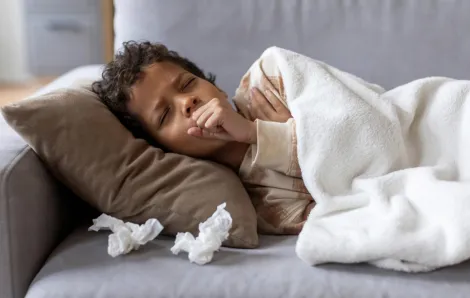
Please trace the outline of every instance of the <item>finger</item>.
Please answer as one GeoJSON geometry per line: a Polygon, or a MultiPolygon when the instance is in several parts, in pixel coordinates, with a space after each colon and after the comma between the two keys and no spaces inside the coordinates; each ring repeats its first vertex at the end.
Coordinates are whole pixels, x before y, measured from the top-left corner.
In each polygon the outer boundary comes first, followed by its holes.
{"type": "Polygon", "coordinates": [[[219,114],[216,113],[212,113],[208,119],[205,124],[205,128],[211,129],[216,128],[223,125],[223,123],[221,123],[221,119],[219,114]]]}
{"type": "Polygon", "coordinates": [[[196,120],[197,126],[200,128],[205,128],[207,120],[208,120],[213,113],[213,110],[211,109],[206,109],[196,120]]]}
{"type": "Polygon", "coordinates": [[[202,129],[198,127],[193,127],[189,129],[188,130],[188,134],[195,137],[210,139],[216,139],[229,141],[233,141],[233,139],[229,134],[224,131],[212,132],[205,129],[202,129]]]}
{"type": "Polygon", "coordinates": [[[215,139],[223,140],[228,141],[233,141],[233,138],[226,132],[225,131],[221,132],[213,132],[206,130],[202,130],[202,135],[204,138],[215,139]]]}
{"type": "Polygon", "coordinates": [[[201,128],[200,129],[215,133],[219,132],[223,132],[224,131],[223,127],[217,126],[213,127],[208,127],[210,128],[205,127],[201,128]]]}
{"type": "Polygon", "coordinates": [[[276,93],[277,91],[277,90],[271,82],[272,81],[268,80],[266,76],[262,76],[261,83],[261,89],[264,91],[268,90],[272,92],[272,93],[276,93]]]}
{"type": "Polygon", "coordinates": [[[286,106],[284,102],[278,97],[278,91],[273,85],[267,78],[268,77],[263,76],[261,80],[261,87],[263,88],[265,97],[270,103],[278,114],[274,117],[280,121],[287,121],[288,118],[292,118],[290,111],[286,106]]]}
{"type": "Polygon", "coordinates": [[[253,99],[251,100],[255,100],[261,105],[269,105],[269,106],[273,111],[274,109],[274,108],[268,99],[258,88],[254,87],[252,90],[253,99]]]}
{"type": "Polygon", "coordinates": [[[259,96],[255,97],[255,102],[257,105],[257,109],[259,113],[264,115],[267,119],[268,120],[275,120],[277,116],[277,114],[276,110],[275,110],[267,99],[267,98],[263,96],[259,90],[258,89],[259,96]]]}
{"type": "Polygon", "coordinates": [[[266,90],[265,93],[265,95],[267,99],[270,103],[275,111],[279,113],[288,112],[288,110],[278,97],[270,90],[266,90]]]}
{"type": "Polygon", "coordinates": [[[198,137],[202,137],[202,129],[198,127],[192,127],[188,129],[187,133],[192,136],[198,137]]]}
{"type": "Polygon", "coordinates": [[[254,118],[266,121],[269,120],[267,116],[261,109],[261,108],[257,100],[253,99],[252,104],[251,103],[252,108],[251,112],[254,118]]]}
{"type": "Polygon", "coordinates": [[[200,107],[195,111],[192,113],[191,118],[195,121],[211,106],[207,104],[204,104],[204,105],[200,107]]]}
{"type": "Polygon", "coordinates": [[[263,90],[266,97],[277,112],[281,112],[287,110],[288,110],[277,95],[279,93],[272,83],[268,80],[266,76],[263,76],[261,81],[261,85],[262,89],[263,90]]]}

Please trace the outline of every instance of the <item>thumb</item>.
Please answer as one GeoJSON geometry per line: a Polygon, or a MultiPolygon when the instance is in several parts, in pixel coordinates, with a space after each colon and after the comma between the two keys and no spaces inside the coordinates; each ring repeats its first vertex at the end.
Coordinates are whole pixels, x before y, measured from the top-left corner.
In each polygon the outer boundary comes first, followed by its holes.
{"type": "Polygon", "coordinates": [[[228,141],[232,141],[234,140],[227,132],[223,131],[211,131],[197,127],[193,127],[188,130],[188,134],[196,137],[210,139],[216,139],[228,141]]]}

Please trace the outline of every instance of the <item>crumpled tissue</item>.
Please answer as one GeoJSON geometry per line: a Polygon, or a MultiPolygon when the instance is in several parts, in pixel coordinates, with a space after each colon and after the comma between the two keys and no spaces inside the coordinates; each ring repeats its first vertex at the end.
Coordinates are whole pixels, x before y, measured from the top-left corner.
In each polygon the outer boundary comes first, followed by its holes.
{"type": "Polygon", "coordinates": [[[113,233],[108,238],[108,254],[113,257],[128,253],[132,250],[136,250],[141,246],[154,239],[160,234],[163,229],[163,227],[157,219],[148,219],[144,224],[140,225],[128,222],[124,223],[123,221],[108,215],[104,214],[93,220],[93,225],[87,230],[92,231],[98,231],[102,229],[110,229],[113,233]]]}
{"type": "Polygon", "coordinates": [[[227,239],[229,235],[229,231],[232,225],[232,219],[230,213],[225,210],[226,204],[225,202],[217,207],[217,209],[213,215],[204,222],[199,224],[199,234],[196,238],[189,232],[177,234],[174,246],[171,249],[172,253],[176,255],[181,251],[188,252],[189,261],[200,265],[204,265],[212,260],[214,252],[219,250],[223,241],[227,239]]]}

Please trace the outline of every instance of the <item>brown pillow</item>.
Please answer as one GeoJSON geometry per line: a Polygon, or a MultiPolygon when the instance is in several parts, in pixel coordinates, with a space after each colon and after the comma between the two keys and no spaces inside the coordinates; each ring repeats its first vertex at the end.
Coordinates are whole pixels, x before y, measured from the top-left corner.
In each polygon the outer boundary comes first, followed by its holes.
{"type": "Polygon", "coordinates": [[[122,219],[140,223],[154,216],[164,225],[166,234],[189,231],[198,234],[198,224],[210,217],[220,203],[227,202],[227,208],[234,220],[229,239],[223,245],[244,248],[252,248],[258,245],[257,225],[255,210],[239,178],[229,169],[217,164],[171,153],[166,153],[142,140],[136,139],[99,100],[97,96],[87,88],[74,87],[55,91],[45,95],[11,104],[2,108],[2,113],[7,121],[26,141],[47,165],[55,176],[80,197],[100,211],[122,219]]]}

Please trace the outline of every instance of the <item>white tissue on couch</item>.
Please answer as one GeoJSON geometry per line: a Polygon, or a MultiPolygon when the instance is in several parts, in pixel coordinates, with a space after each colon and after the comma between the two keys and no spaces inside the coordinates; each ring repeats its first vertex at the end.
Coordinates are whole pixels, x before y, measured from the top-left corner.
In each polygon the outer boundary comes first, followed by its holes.
{"type": "Polygon", "coordinates": [[[232,219],[230,213],[225,210],[226,204],[225,202],[217,207],[217,209],[213,215],[204,222],[199,224],[199,234],[196,239],[190,232],[182,233],[178,233],[176,237],[175,243],[171,250],[173,254],[177,254],[181,251],[188,252],[189,261],[200,265],[204,265],[212,260],[214,252],[219,250],[223,241],[227,239],[229,235],[229,231],[232,225],[232,219]]]}
{"type": "Polygon", "coordinates": [[[157,219],[148,219],[144,224],[140,225],[128,222],[124,223],[123,221],[102,213],[98,218],[93,220],[93,225],[87,230],[92,231],[98,231],[102,229],[110,229],[113,233],[108,238],[108,254],[114,257],[120,255],[129,253],[132,250],[136,250],[141,246],[154,239],[160,234],[163,229],[163,227],[157,219]]]}

